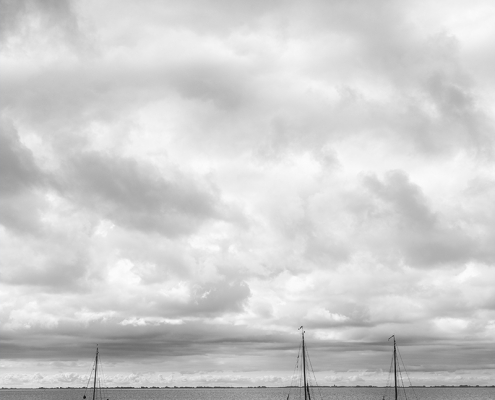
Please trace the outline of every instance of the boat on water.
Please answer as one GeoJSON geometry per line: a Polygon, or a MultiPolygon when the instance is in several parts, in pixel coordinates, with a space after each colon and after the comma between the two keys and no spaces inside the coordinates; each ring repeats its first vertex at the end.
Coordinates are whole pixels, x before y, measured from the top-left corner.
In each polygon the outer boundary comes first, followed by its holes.
{"type": "Polygon", "coordinates": [[[83,399],[87,399],[87,396],[91,396],[90,399],[93,400],[99,400],[108,399],[105,388],[101,385],[101,365],[99,371],[99,350],[97,345],[96,349],[96,353],[91,373],[89,377],[83,397],[83,399]]]}
{"type": "Polygon", "coordinates": [[[385,393],[383,396],[382,400],[393,399],[393,400],[418,398],[415,393],[410,380],[398,348],[395,336],[394,334],[387,340],[389,341],[393,338],[393,352],[391,364],[389,372],[389,379],[386,386],[385,393]],[[406,392],[406,387],[404,384],[404,377],[409,383],[409,388],[412,390],[406,392]],[[394,382],[392,391],[391,379],[392,373],[394,382]]]}
{"type": "Polygon", "coordinates": [[[299,350],[292,380],[286,400],[293,399],[301,400],[321,399],[322,397],[318,387],[305,341],[305,331],[302,325],[299,329],[301,332],[301,342],[299,350]]]}

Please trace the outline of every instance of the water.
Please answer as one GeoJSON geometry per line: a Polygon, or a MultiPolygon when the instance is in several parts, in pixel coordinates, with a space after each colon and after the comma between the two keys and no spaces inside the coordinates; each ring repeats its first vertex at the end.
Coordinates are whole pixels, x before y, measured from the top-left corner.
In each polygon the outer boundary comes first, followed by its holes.
{"type": "MultiPolygon", "coordinates": [[[[281,388],[239,388],[237,389],[111,389],[106,391],[108,399],[113,400],[285,400],[289,389],[281,388]]],[[[488,388],[421,388],[407,389],[407,398],[411,400],[495,400],[495,387],[488,388]]],[[[81,400],[85,389],[1,389],[0,394],[1,400],[81,400]]],[[[320,388],[321,400],[381,400],[385,392],[385,388],[320,388]]],[[[320,400],[320,396],[313,396],[314,400],[320,400]]],[[[88,393],[87,398],[92,399],[88,393]]]]}

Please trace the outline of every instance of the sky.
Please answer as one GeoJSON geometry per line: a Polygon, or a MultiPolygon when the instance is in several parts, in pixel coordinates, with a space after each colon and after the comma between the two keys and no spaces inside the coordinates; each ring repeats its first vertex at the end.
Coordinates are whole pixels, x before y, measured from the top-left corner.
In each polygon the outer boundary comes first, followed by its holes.
{"type": "Polygon", "coordinates": [[[85,386],[98,343],[108,386],[281,386],[290,384],[300,342],[299,326],[304,325],[309,354],[319,385],[386,385],[392,352],[390,336],[394,334],[413,385],[492,385],[495,381],[495,122],[495,3],[491,1],[259,1],[1,0],[0,25],[0,245],[0,387],[85,386]]]}

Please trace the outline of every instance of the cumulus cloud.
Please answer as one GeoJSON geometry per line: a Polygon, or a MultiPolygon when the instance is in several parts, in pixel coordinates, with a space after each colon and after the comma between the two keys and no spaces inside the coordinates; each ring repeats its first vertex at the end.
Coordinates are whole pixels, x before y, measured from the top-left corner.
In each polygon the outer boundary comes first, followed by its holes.
{"type": "Polygon", "coordinates": [[[0,139],[1,141],[1,169],[2,173],[1,180],[1,190],[4,195],[14,195],[24,188],[29,188],[40,182],[41,174],[35,162],[31,151],[22,144],[14,127],[6,121],[2,121],[2,127],[0,139]]]}
{"type": "Polygon", "coordinates": [[[373,205],[375,209],[375,216],[381,225],[389,226],[394,225],[386,234],[398,248],[406,263],[419,266],[423,265],[432,266],[436,264],[468,261],[470,257],[474,257],[476,252],[475,243],[471,238],[461,231],[459,226],[449,226],[447,221],[442,224],[442,217],[429,209],[427,202],[419,187],[408,181],[407,176],[400,172],[396,171],[387,174],[386,181],[382,183],[373,177],[366,177],[364,184],[376,198],[378,202],[373,205]],[[380,204],[382,200],[386,204],[380,204]],[[398,238],[397,242],[392,238],[398,238]]]}
{"type": "Polygon", "coordinates": [[[140,165],[133,159],[114,158],[110,156],[92,153],[86,153],[70,160],[67,167],[68,173],[61,185],[61,191],[69,193],[69,196],[75,196],[74,201],[93,209],[98,213],[125,226],[142,230],[158,231],[170,235],[193,232],[201,221],[210,218],[222,218],[221,204],[215,189],[205,181],[202,186],[190,178],[174,171],[169,172],[171,178],[167,179],[152,168],[140,165]]]}

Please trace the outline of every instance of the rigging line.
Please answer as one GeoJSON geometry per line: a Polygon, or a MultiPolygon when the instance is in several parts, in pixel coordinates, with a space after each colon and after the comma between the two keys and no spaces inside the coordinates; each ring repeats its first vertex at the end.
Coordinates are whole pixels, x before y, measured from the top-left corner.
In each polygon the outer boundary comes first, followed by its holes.
{"type": "Polygon", "coordinates": [[[391,357],[390,365],[389,369],[388,376],[384,392],[382,397],[385,398],[385,396],[388,396],[389,391],[390,393],[390,388],[393,364],[393,357],[391,357]]]}
{"type": "MultiPolygon", "coordinates": [[[[299,378],[298,386],[299,390],[299,398],[302,398],[303,384],[303,374],[302,369],[303,368],[299,367],[301,372],[300,371],[299,378]]],[[[305,387],[304,390],[306,390],[305,387]]]]}
{"type": "MultiPolygon", "coordinates": [[[[311,368],[313,373],[313,377],[315,382],[315,387],[317,388],[320,399],[324,399],[323,398],[321,391],[321,387],[318,384],[311,362],[311,361],[309,358],[311,368]]],[[[313,390],[314,392],[314,389],[313,390]]]]}
{"type": "Polygon", "coordinates": [[[287,400],[291,394],[292,388],[294,385],[294,381],[296,378],[296,370],[298,369],[299,363],[300,354],[302,345],[300,344],[298,352],[298,357],[297,355],[295,367],[292,375],[291,378],[289,390],[289,392],[287,396],[287,400]]]}
{"type": "Polygon", "coordinates": [[[83,397],[84,400],[86,395],[86,394],[89,387],[90,379],[91,381],[92,374],[95,368],[95,364],[96,360],[94,360],[93,363],[92,369],[89,375],[85,390],[83,397]]]}
{"type": "Polygon", "coordinates": [[[401,361],[404,368],[404,370],[406,373],[407,378],[409,382],[410,387],[412,388],[412,392],[413,392],[415,398],[418,399],[418,397],[415,391],[414,390],[413,386],[404,363],[399,349],[397,348],[400,360],[401,361]]]}
{"type": "Polygon", "coordinates": [[[300,373],[299,378],[298,386],[299,392],[299,399],[303,398],[302,397],[303,384],[302,383],[303,380],[302,373],[300,373]]]}
{"type": "Polygon", "coordinates": [[[100,398],[103,399],[105,395],[105,387],[104,389],[105,382],[105,378],[104,371],[103,371],[101,359],[100,360],[100,377],[98,378],[99,384],[99,388],[100,398]],[[102,383],[103,381],[103,385],[102,387],[102,383]]]}
{"type": "Polygon", "coordinates": [[[309,353],[307,347],[306,348],[307,356],[313,377],[315,382],[315,386],[317,387],[320,398],[321,399],[323,399],[323,397],[321,393],[321,389],[318,384],[316,378],[315,373],[314,375],[314,370],[312,366],[311,357],[310,359],[309,353]]]}
{"type": "Polygon", "coordinates": [[[106,374],[106,370],[104,368],[103,370],[103,395],[106,399],[108,397],[107,378],[106,374]]]}
{"type": "MultiPolygon", "coordinates": [[[[299,346],[298,355],[296,362],[296,367],[294,373],[294,379],[297,379],[296,370],[300,370],[300,357],[302,353],[302,341],[299,346]]],[[[302,374],[300,373],[298,377],[299,379],[297,383],[297,387],[299,391],[298,394],[299,398],[301,398],[301,388],[302,374]]],[[[294,391],[297,393],[297,390],[294,391]]]]}
{"type": "Polygon", "coordinates": [[[102,363],[101,360],[101,356],[100,359],[100,372],[101,370],[100,377],[101,377],[100,382],[100,393],[102,397],[103,400],[108,399],[109,395],[107,384],[106,372],[103,361],[102,363]],[[102,386],[101,382],[102,383],[104,384],[102,386]]]}
{"type": "Polygon", "coordinates": [[[399,362],[398,368],[400,381],[402,382],[402,388],[404,395],[405,399],[407,400],[406,388],[404,384],[403,378],[402,371],[400,367],[400,363],[399,362]]]}
{"type": "Polygon", "coordinates": [[[106,398],[106,392],[105,387],[102,387],[101,381],[99,378],[99,387],[100,399],[103,400],[106,398]]]}
{"type": "Polygon", "coordinates": [[[101,355],[99,358],[99,369],[98,386],[98,390],[100,398],[101,400],[102,396],[102,383],[101,385],[103,373],[101,355]]]}
{"type": "MultiPolygon", "coordinates": [[[[299,366],[299,371],[300,369],[298,388],[299,386],[299,399],[302,399],[305,395],[303,396],[304,392],[305,394],[306,389],[304,386],[304,376],[303,378],[304,370],[303,372],[304,364],[304,360],[303,360],[302,364],[300,361],[299,366]]],[[[300,352],[301,358],[299,359],[304,359],[303,345],[301,341],[300,348],[301,354],[300,352]]]]}

